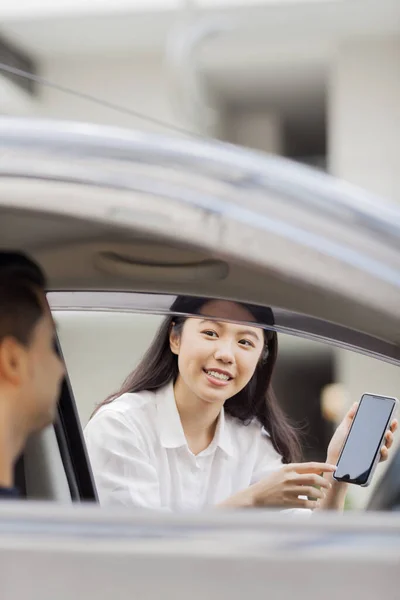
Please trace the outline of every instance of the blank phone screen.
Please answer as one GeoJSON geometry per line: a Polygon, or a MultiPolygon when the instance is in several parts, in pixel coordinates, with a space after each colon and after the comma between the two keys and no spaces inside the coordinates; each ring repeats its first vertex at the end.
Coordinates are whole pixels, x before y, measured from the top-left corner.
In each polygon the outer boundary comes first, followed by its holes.
{"type": "Polygon", "coordinates": [[[361,485],[366,483],[377,454],[380,450],[383,436],[388,426],[392,411],[395,403],[395,399],[370,395],[363,395],[356,416],[338,462],[335,478],[347,480],[361,485]]]}

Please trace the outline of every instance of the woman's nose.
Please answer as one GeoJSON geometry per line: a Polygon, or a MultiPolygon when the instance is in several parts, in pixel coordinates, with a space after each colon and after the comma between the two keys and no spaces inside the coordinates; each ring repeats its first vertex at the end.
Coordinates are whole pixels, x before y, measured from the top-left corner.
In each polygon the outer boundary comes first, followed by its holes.
{"type": "Polygon", "coordinates": [[[225,363],[233,363],[234,361],[234,355],[232,345],[228,343],[223,343],[225,344],[220,344],[216,350],[215,351],[214,356],[216,360],[219,360],[225,363]]]}

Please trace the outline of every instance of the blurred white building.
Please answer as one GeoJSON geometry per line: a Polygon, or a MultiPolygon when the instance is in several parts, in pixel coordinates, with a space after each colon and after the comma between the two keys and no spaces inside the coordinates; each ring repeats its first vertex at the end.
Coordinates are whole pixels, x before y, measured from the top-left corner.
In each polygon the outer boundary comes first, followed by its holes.
{"type": "MultiPolygon", "coordinates": [[[[60,0],[3,0],[0,9],[0,36],[32,58],[40,75],[58,84],[86,93],[168,123],[266,151],[279,153],[326,166],[332,172],[381,195],[400,201],[400,153],[397,146],[400,129],[400,1],[394,0],[60,0]]],[[[36,96],[29,96],[15,85],[4,83],[0,90],[0,111],[89,121],[145,129],[160,129],[156,124],[45,87],[39,88],[36,96]]]]}

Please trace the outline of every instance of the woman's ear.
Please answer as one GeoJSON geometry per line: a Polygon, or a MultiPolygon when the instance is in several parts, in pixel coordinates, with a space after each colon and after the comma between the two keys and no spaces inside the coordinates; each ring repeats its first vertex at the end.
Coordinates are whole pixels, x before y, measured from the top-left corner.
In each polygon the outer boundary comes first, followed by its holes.
{"type": "Polygon", "coordinates": [[[176,324],[173,322],[171,326],[169,338],[170,346],[170,348],[173,354],[179,355],[180,341],[180,335],[177,333],[176,328],[176,324]]]}

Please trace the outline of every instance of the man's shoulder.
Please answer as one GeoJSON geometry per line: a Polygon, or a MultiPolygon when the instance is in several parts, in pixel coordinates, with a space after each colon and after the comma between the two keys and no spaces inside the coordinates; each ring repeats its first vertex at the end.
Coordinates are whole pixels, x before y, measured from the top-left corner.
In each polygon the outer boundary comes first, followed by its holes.
{"type": "Polygon", "coordinates": [[[10,499],[14,498],[14,499],[19,497],[18,489],[14,488],[9,488],[1,487],[0,485],[0,498],[10,498],[10,499]]]}

